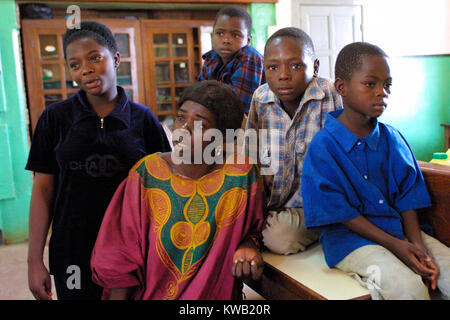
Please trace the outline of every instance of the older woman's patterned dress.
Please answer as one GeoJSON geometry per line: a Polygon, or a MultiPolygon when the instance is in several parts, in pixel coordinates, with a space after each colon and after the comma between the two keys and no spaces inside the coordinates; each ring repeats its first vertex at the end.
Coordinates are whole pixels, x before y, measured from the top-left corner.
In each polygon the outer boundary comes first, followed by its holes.
{"type": "MultiPolygon", "coordinates": [[[[263,221],[263,196],[262,183],[256,167],[250,164],[233,164],[228,160],[224,167],[195,180],[173,173],[166,161],[157,154],[152,154],[140,160],[130,172],[128,177],[117,190],[105,215],[93,253],[91,262],[94,281],[107,289],[137,286],[134,299],[240,299],[242,284],[234,279],[231,274],[234,253],[242,241],[249,237],[259,237],[263,221]]],[[[104,297],[108,295],[109,290],[105,290],[104,297]]]]}

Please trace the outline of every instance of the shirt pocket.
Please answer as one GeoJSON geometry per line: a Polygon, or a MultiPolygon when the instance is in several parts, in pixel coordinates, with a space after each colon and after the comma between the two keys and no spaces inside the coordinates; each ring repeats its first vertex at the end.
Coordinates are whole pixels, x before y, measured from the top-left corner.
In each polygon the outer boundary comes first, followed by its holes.
{"type": "Polygon", "coordinates": [[[297,140],[295,144],[295,153],[298,155],[304,155],[306,151],[306,143],[304,141],[298,140],[297,140]]]}

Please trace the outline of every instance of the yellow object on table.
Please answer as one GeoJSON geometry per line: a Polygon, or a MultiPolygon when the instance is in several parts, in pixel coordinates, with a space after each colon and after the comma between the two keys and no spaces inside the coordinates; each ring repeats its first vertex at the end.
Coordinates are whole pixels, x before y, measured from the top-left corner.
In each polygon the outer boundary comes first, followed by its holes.
{"type": "Polygon", "coordinates": [[[450,166],[449,154],[448,153],[450,152],[450,148],[447,152],[447,153],[440,152],[434,153],[433,154],[432,160],[429,162],[435,164],[446,165],[450,166]]]}

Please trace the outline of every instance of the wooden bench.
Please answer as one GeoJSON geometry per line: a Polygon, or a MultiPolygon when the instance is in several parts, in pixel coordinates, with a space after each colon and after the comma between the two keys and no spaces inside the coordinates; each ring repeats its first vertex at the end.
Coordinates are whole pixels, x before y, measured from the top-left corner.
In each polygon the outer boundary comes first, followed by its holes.
{"type": "MultiPolygon", "coordinates": [[[[305,251],[297,254],[286,256],[279,255],[268,252],[263,253],[265,267],[262,277],[259,281],[246,281],[247,285],[263,297],[270,300],[290,300],[294,299],[309,300],[345,300],[349,299],[364,300],[370,300],[370,295],[368,290],[360,285],[357,281],[345,273],[335,268],[330,268],[326,265],[321,245],[316,243],[305,251]]],[[[434,236],[443,243],[450,247],[450,166],[437,165],[419,161],[420,166],[431,197],[432,207],[420,211],[419,216],[421,223],[427,223],[431,225],[434,231],[434,236]]]]}

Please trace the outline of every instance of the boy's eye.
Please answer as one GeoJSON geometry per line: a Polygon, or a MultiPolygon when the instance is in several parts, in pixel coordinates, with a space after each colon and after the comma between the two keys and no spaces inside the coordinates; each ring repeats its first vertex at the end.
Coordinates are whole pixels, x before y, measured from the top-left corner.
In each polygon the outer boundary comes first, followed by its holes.
{"type": "Polygon", "coordinates": [[[276,66],[268,66],[267,69],[268,70],[272,71],[276,70],[276,66]]]}
{"type": "Polygon", "coordinates": [[[296,64],[292,64],[291,67],[293,70],[296,70],[301,68],[301,64],[295,63],[296,64]]]}
{"type": "Polygon", "coordinates": [[[90,60],[94,62],[99,62],[104,58],[100,55],[95,55],[91,57],[90,60]]]}
{"type": "Polygon", "coordinates": [[[219,36],[223,36],[224,33],[221,31],[217,31],[216,34],[217,35],[219,36]]]}
{"type": "Polygon", "coordinates": [[[184,120],[184,116],[180,114],[179,113],[176,117],[176,121],[183,121],[184,120]]]}
{"type": "Polygon", "coordinates": [[[79,64],[77,63],[73,63],[69,64],[70,69],[74,70],[78,68],[79,66],[79,64]]]}
{"type": "Polygon", "coordinates": [[[241,38],[243,37],[239,34],[233,34],[233,37],[237,39],[240,38],[241,38]]]}
{"type": "Polygon", "coordinates": [[[373,82],[369,82],[365,84],[367,87],[371,88],[375,87],[375,83],[373,82]]]}

